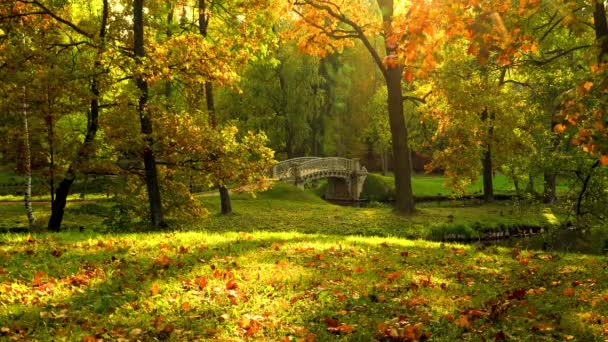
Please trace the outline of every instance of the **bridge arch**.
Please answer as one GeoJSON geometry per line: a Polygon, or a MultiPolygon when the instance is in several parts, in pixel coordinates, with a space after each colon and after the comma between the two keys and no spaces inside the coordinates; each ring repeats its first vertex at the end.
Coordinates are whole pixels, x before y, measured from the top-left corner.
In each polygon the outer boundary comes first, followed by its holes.
{"type": "Polygon", "coordinates": [[[361,167],[358,159],[352,159],[333,157],[322,158],[320,157],[301,157],[287,160],[277,164],[272,169],[272,178],[275,179],[290,182],[302,188],[305,182],[324,178],[328,179],[328,186],[325,195],[325,199],[336,200],[358,200],[365,180],[368,173],[365,167],[361,167]]]}

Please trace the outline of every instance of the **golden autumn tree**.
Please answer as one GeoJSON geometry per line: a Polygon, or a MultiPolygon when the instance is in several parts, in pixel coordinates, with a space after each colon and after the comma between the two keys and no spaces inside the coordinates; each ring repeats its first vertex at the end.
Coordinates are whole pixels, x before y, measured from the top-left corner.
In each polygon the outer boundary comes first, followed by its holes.
{"type": "Polygon", "coordinates": [[[354,40],[361,40],[383,76],[387,89],[387,102],[393,153],[396,195],[396,211],[407,214],[412,213],[415,209],[411,180],[412,173],[408,140],[408,131],[404,114],[404,100],[424,101],[423,99],[403,95],[404,82],[412,82],[414,78],[424,76],[440,62],[438,53],[442,45],[453,36],[466,33],[469,27],[465,18],[473,14],[471,5],[466,2],[426,1],[403,2],[388,0],[367,1],[359,0],[346,2],[334,0],[296,0],[291,2],[293,11],[297,16],[292,32],[297,39],[302,50],[312,54],[323,56],[329,51],[335,52],[352,45],[354,40]]]}

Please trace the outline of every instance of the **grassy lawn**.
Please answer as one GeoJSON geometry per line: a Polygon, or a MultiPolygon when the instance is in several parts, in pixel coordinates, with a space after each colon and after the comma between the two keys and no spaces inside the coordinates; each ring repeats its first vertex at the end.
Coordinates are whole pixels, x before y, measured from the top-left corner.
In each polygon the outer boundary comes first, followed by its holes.
{"type": "MultiPolygon", "coordinates": [[[[412,185],[414,196],[419,198],[426,197],[449,197],[454,195],[452,189],[445,186],[446,177],[439,175],[429,175],[417,174],[412,176],[412,185]]],[[[394,197],[394,179],[392,175],[383,176],[379,174],[370,174],[366,180],[361,197],[367,199],[374,201],[383,201],[394,197]]],[[[512,195],[516,193],[512,180],[502,174],[498,174],[493,177],[494,194],[499,195],[512,195]]],[[[476,182],[467,187],[465,196],[483,195],[483,178],[478,178],[476,182]]],[[[543,192],[542,184],[542,179],[535,180],[535,190],[539,193],[543,192]]],[[[564,193],[568,190],[566,184],[558,184],[558,193],[564,193]]],[[[522,192],[526,184],[521,184],[522,192]]]]}
{"type": "Polygon", "coordinates": [[[238,227],[226,227],[224,233],[201,232],[107,235],[68,233],[35,236],[30,242],[25,236],[3,236],[0,245],[0,325],[2,336],[41,340],[62,339],[77,340],[110,339],[239,340],[243,339],[323,341],[330,340],[411,340],[429,337],[438,341],[495,339],[601,341],[608,336],[608,280],[605,257],[547,253],[491,247],[483,248],[402,239],[293,233],[258,232],[252,233],[238,232],[238,227]]]}
{"type": "MultiPolygon", "coordinates": [[[[108,214],[111,202],[70,202],[66,211],[66,228],[72,231],[56,234],[0,234],[0,339],[64,340],[256,340],[287,341],[368,340],[403,341],[429,339],[435,341],[478,340],[547,340],[604,341],[608,336],[608,260],[605,256],[480,245],[463,245],[426,241],[434,227],[459,226],[494,226],[525,223],[543,225],[560,222],[562,216],[538,205],[516,206],[509,201],[483,206],[459,203],[425,204],[413,218],[395,216],[390,207],[356,208],[328,204],[310,192],[279,184],[272,190],[253,198],[245,193],[232,196],[235,215],[220,216],[218,197],[201,197],[210,212],[207,217],[189,224],[173,222],[174,232],[122,233],[103,233],[103,216],[108,214]]],[[[22,203],[6,203],[0,206],[0,225],[25,225],[22,203]]],[[[36,203],[38,219],[44,223],[49,204],[36,203]]]]}

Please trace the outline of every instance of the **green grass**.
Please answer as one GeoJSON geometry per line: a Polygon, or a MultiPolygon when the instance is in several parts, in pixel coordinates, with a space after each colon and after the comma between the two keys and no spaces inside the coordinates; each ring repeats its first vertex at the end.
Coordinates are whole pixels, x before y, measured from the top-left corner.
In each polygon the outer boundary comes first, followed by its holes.
{"type": "MultiPolygon", "coordinates": [[[[526,248],[528,239],[514,241],[515,248],[481,245],[461,245],[420,240],[443,228],[455,233],[473,228],[502,227],[515,224],[548,225],[561,223],[563,216],[539,205],[518,205],[507,201],[484,206],[458,201],[419,205],[419,212],[411,217],[396,216],[388,205],[366,208],[343,207],[326,203],[313,193],[280,183],[254,198],[247,194],[232,194],[235,215],[220,216],[218,197],[200,197],[210,212],[207,217],[187,224],[171,220],[174,231],[139,233],[98,233],[105,229],[101,220],[112,214],[110,201],[68,202],[64,227],[71,231],[58,234],[34,234],[31,240],[24,234],[0,234],[0,339],[61,340],[234,340],[350,340],[355,341],[420,339],[430,337],[432,341],[479,340],[505,337],[511,340],[548,340],[601,341],[608,337],[608,258],[599,255],[546,252],[526,248]]],[[[536,237],[542,242],[563,243],[562,249],[597,251],[605,234],[595,229],[592,234],[552,235],[536,237]]],[[[25,226],[26,220],[21,202],[0,204],[0,227],[25,226]]],[[[47,222],[48,203],[34,203],[41,227],[47,222]]],[[[136,223],[128,229],[142,228],[136,223]]]]}
{"type": "MultiPolygon", "coordinates": [[[[412,182],[413,192],[415,197],[451,197],[456,196],[451,188],[445,186],[446,177],[438,175],[427,175],[417,174],[412,176],[412,182]]],[[[391,175],[384,176],[373,173],[368,175],[361,194],[361,198],[373,201],[385,201],[394,199],[394,177],[391,175]]],[[[510,195],[515,194],[515,188],[511,179],[501,174],[497,174],[493,179],[494,193],[498,195],[510,195]]],[[[477,181],[466,188],[465,196],[480,195],[483,193],[483,179],[479,178],[477,181]]],[[[535,183],[537,192],[542,193],[542,180],[538,179],[535,183]]],[[[558,187],[558,192],[563,193],[567,190],[567,186],[561,183],[558,187]]],[[[318,193],[324,193],[324,188],[317,190],[318,193]]]]}
{"type": "Polygon", "coordinates": [[[287,184],[277,183],[273,189],[254,198],[246,194],[232,196],[232,203],[235,214],[227,216],[219,216],[219,202],[217,198],[202,198],[211,215],[194,224],[188,224],[185,229],[199,229],[214,232],[224,231],[228,227],[238,227],[240,231],[252,232],[259,231],[313,233],[336,235],[387,236],[414,238],[426,238],[431,236],[432,226],[454,226],[463,225],[487,229],[491,229],[513,225],[548,226],[561,224],[562,215],[540,205],[517,206],[510,202],[500,202],[481,206],[469,201],[466,207],[460,202],[446,201],[439,205],[435,203],[420,205],[417,213],[410,217],[395,215],[392,208],[386,204],[370,208],[358,208],[333,205],[322,200],[310,191],[303,191],[287,184]]]}
{"type": "Polygon", "coordinates": [[[242,232],[239,226],[225,226],[222,233],[200,232],[105,235],[70,233],[36,235],[29,242],[26,236],[6,235],[0,237],[0,325],[2,338],[45,340],[121,339],[140,340],[280,340],[389,340],[389,336],[420,338],[425,335],[434,341],[481,340],[503,335],[510,340],[549,340],[602,341],[608,332],[608,276],[605,257],[521,251],[493,247],[481,248],[404,239],[284,232],[242,232]]]}

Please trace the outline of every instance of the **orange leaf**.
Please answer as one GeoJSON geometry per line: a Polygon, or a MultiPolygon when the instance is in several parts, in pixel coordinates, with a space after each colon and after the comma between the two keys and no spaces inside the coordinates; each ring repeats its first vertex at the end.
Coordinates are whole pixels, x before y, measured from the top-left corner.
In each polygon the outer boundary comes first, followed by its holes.
{"type": "Polygon", "coordinates": [[[160,254],[155,260],[154,263],[159,266],[161,266],[165,268],[172,264],[173,260],[164,254],[160,254]]]}
{"type": "Polygon", "coordinates": [[[600,161],[601,165],[606,166],[604,165],[608,165],[608,155],[601,155],[600,157],[600,161]]]}
{"type": "Polygon", "coordinates": [[[400,274],[397,272],[393,272],[395,273],[390,273],[387,275],[388,279],[396,279],[400,277],[400,274]]]}
{"type": "Polygon", "coordinates": [[[412,82],[414,78],[412,70],[408,68],[405,72],[404,75],[404,77],[406,81],[411,83],[412,82]]]}
{"type": "Polygon", "coordinates": [[[238,288],[238,284],[233,280],[229,280],[226,284],[226,289],[229,290],[230,290],[238,288]]]}
{"type": "Polygon", "coordinates": [[[194,282],[198,285],[201,290],[206,287],[206,286],[208,282],[206,276],[201,276],[203,277],[199,277],[195,278],[194,282]]]}
{"type": "Polygon", "coordinates": [[[477,45],[478,44],[472,44],[470,45],[467,51],[468,54],[473,56],[478,54],[479,49],[477,45]]]}
{"type": "Polygon", "coordinates": [[[180,306],[180,310],[184,312],[188,312],[191,311],[191,307],[189,303],[190,302],[185,302],[180,306]]]}
{"type": "Polygon", "coordinates": [[[525,265],[529,264],[530,260],[527,258],[523,258],[519,259],[520,266],[521,265],[525,265]]]}
{"type": "Polygon", "coordinates": [[[458,327],[462,327],[467,329],[471,327],[471,324],[468,319],[465,315],[460,315],[457,321],[456,320],[456,324],[458,327]]]}
{"type": "Polygon", "coordinates": [[[575,292],[576,291],[572,288],[566,288],[565,290],[564,288],[563,294],[566,296],[573,296],[575,292]]]}
{"type": "Polygon", "coordinates": [[[553,129],[554,129],[554,131],[558,133],[562,133],[566,131],[566,126],[562,124],[559,124],[555,125],[553,129]]]}
{"type": "Polygon", "coordinates": [[[151,292],[152,296],[154,296],[158,294],[159,294],[160,290],[160,289],[159,285],[155,282],[155,284],[154,282],[151,288],[151,292]]]}

